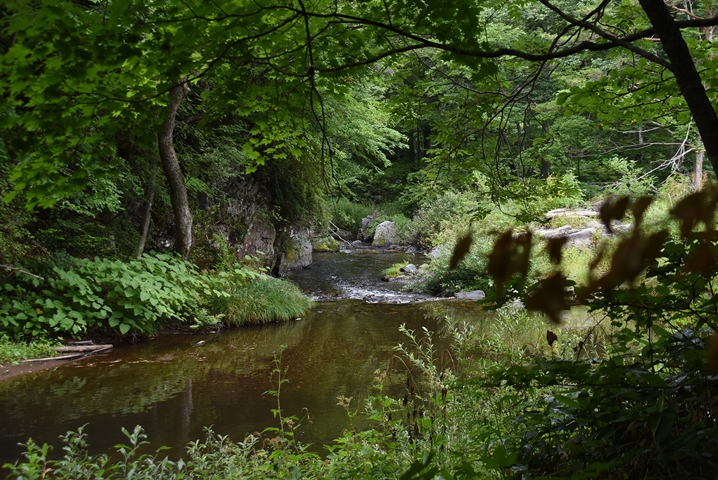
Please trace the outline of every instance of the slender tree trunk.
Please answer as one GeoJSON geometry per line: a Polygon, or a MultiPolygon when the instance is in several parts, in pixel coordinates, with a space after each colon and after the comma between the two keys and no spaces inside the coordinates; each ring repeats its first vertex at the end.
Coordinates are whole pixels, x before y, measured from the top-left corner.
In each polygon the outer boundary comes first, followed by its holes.
{"type": "Polygon", "coordinates": [[[540,178],[544,179],[548,178],[551,174],[551,164],[550,160],[542,159],[540,165],[541,172],[540,174],[540,178]]]}
{"type": "MultiPolygon", "coordinates": [[[[143,220],[140,238],[136,258],[139,260],[143,254],[148,235],[151,219],[151,213],[155,192],[157,168],[157,160],[155,156],[152,162],[151,175],[148,183],[146,187],[145,198],[145,207],[143,216],[143,220]]],[[[157,145],[157,150],[159,150],[159,146],[157,145]]],[[[158,144],[158,138],[156,136],[158,144]]]]}
{"type": "Polygon", "coordinates": [[[692,176],[693,184],[695,191],[701,190],[702,186],[703,170],[703,166],[705,154],[705,150],[702,148],[697,148],[694,161],[694,168],[692,176]]]}
{"type": "Polygon", "coordinates": [[[663,48],[672,66],[672,70],[680,90],[696,123],[697,128],[702,138],[706,154],[714,170],[718,175],[718,117],[709,100],[702,82],[694,63],[689,49],[663,0],[639,0],[641,6],[647,15],[662,43],[663,48]]]}
{"type": "Polygon", "coordinates": [[[185,182],[173,144],[173,135],[177,112],[182,100],[189,90],[185,83],[181,83],[170,90],[170,102],[165,119],[158,135],[158,141],[160,157],[165,175],[168,181],[175,222],[175,237],[174,250],[186,258],[189,254],[192,242],[192,217],[185,182]]]}

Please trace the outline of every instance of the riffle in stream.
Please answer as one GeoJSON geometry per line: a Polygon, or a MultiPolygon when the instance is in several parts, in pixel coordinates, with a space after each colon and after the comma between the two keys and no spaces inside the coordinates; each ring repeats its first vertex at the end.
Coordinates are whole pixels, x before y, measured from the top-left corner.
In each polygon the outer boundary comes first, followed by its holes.
{"type": "MultiPolygon", "coordinates": [[[[352,426],[344,409],[337,405],[337,396],[353,397],[351,409],[361,408],[362,400],[371,394],[376,370],[405,368],[395,358],[394,346],[407,340],[398,330],[401,324],[418,331],[423,327],[438,333],[440,348],[449,348],[441,336],[446,316],[474,321],[484,316],[473,302],[430,301],[428,296],[403,293],[400,285],[380,281],[381,270],[404,259],[422,264],[422,257],[398,253],[338,253],[315,255],[315,261],[309,268],[294,273],[291,278],[319,302],[305,318],[280,324],[224,330],[212,335],[167,335],[136,345],[119,346],[111,353],[0,382],[0,464],[19,460],[24,449],[17,445],[31,437],[35,442],[55,445],[54,457],[62,456],[60,435],[86,424],[91,453],[110,452],[113,445],[126,442],[120,428],[131,430],[138,424],[145,429],[153,448],[164,445],[172,447],[170,456],[180,457],[188,441],[205,438],[204,426],[238,441],[269,426],[279,426],[270,409],[276,408],[276,399],[265,392],[271,389],[270,378],[275,356],[282,350],[281,363],[289,382],[282,386],[281,401],[284,414],[304,418],[297,434],[299,441],[313,444],[316,450],[352,426]]],[[[396,380],[389,389],[402,396],[403,381],[396,380]]],[[[353,428],[368,426],[356,417],[353,428]]]]}

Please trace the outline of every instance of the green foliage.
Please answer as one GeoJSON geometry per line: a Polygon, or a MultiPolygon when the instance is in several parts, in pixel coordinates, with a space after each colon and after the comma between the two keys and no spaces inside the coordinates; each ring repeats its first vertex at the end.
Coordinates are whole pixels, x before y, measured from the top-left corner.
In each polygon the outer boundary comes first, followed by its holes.
{"type": "Polygon", "coordinates": [[[312,303],[292,282],[268,277],[235,263],[210,274],[200,272],[191,264],[166,254],[143,255],[141,260],[128,262],[94,259],[96,260],[73,259],[69,269],[54,267],[51,275],[43,281],[16,273],[12,283],[7,282],[3,285],[5,296],[0,308],[3,314],[2,327],[13,335],[39,335],[45,332],[74,335],[96,329],[111,329],[120,334],[154,334],[169,320],[178,320],[195,327],[214,324],[223,319],[227,324],[261,323],[292,319],[304,315],[312,303]]]}
{"type": "MultiPolygon", "coordinates": [[[[37,244],[33,244],[34,239],[28,228],[29,224],[34,216],[24,209],[18,200],[10,202],[0,201],[0,216],[3,220],[0,230],[0,260],[4,263],[11,263],[19,261],[22,257],[40,253],[37,244]]],[[[11,191],[10,172],[12,165],[10,157],[4,138],[0,136],[0,197],[3,198],[11,191]]]]}
{"type": "Polygon", "coordinates": [[[361,225],[361,220],[370,214],[372,210],[370,207],[353,202],[343,197],[341,197],[333,201],[329,201],[329,205],[331,220],[337,227],[351,232],[357,234],[361,225]]]}
{"type": "Polygon", "coordinates": [[[467,219],[482,217],[490,207],[490,201],[471,191],[459,192],[452,190],[448,190],[424,202],[422,206],[415,214],[409,227],[409,239],[414,243],[426,248],[443,243],[442,234],[448,230],[454,231],[467,226],[467,219]]]}
{"type": "Polygon", "coordinates": [[[513,201],[520,208],[516,216],[522,220],[528,221],[540,218],[548,211],[558,208],[570,208],[580,206],[583,202],[583,193],[580,185],[574,174],[570,171],[558,176],[550,176],[544,180],[519,181],[507,186],[501,196],[513,201]]]}
{"type": "Polygon", "coordinates": [[[606,169],[610,176],[608,181],[611,181],[604,191],[609,194],[638,196],[653,193],[655,190],[655,184],[652,176],[644,172],[637,166],[635,161],[630,161],[624,158],[613,156],[606,161],[606,169]]]}
{"type": "Polygon", "coordinates": [[[212,291],[207,284],[196,272],[193,266],[169,255],[144,255],[141,260],[126,262],[96,259],[74,259],[69,270],[56,266],[44,281],[17,273],[13,282],[4,283],[5,298],[1,307],[3,315],[3,327],[15,335],[24,334],[37,335],[44,331],[74,335],[95,328],[113,328],[123,335],[129,333],[150,334],[156,332],[162,320],[174,318],[192,322],[191,314],[199,308],[200,297],[197,290],[207,295],[222,295],[217,291],[212,291]]]}

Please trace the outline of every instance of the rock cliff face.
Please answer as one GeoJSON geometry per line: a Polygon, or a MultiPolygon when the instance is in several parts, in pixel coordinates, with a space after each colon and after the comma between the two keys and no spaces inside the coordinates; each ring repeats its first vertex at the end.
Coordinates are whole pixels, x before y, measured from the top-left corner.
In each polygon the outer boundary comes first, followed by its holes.
{"type": "Polygon", "coordinates": [[[291,233],[289,239],[284,245],[284,249],[277,267],[277,271],[280,275],[284,275],[289,270],[306,267],[312,263],[312,244],[310,238],[310,234],[308,230],[303,230],[291,233]]]}
{"type": "Polygon", "coordinates": [[[246,177],[234,185],[227,201],[218,208],[216,216],[205,222],[211,224],[205,227],[201,236],[206,239],[204,247],[208,252],[208,256],[216,255],[218,248],[216,237],[223,239],[240,260],[247,255],[257,257],[268,270],[276,274],[286,270],[288,265],[307,266],[311,261],[311,245],[306,235],[306,242],[299,241],[296,234],[292,235],[292,230],[281,224],[271,214],[273,207],[269,192],[250,177],[246,177]],[[309,245],[309,256],[307,260],[305,243],[309,245]],[[302,256],[302,260],[296,259],[302,256]]]}

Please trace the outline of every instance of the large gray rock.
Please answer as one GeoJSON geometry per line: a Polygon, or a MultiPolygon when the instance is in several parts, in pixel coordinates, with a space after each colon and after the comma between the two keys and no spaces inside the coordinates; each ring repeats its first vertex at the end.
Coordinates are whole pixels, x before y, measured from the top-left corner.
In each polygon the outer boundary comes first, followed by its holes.
{"type": "Polygon", "coordinates": [[[280,260],[279,271],[281,275],[285,274],[288,270],[306,267],[312,263],[312,247],[309,232],[305,231],[300,231],[290,235],[290,239],[286,244],[280,260]]]}
{"type": "Polygon", "coordinates": [[[375,232],[372,243],[372,246],[377,247],[385,247],[399,243],[400,239],[394,222],[390,221],[385,221],[376,226],[375,232]]]}
{"type": "Polygon", "coordinates": [[[400,271],[409,274],[415,274],[418,270],[418,268],[413,264],[409,264],[404,267],[400,269],[400,271]]]}
{"type": "Polygon", "coordinates": [[[560,217],[596,217],[600,214],[598,211],[594,210],[583,209],[577,210],[565,208],[560,208],[558,209],[552,210],[546,213],[545,216],[550,219],[560,217]]]}
{"type": "Polygon", "coordinates": [[[275,244],[279,242],[277,229],[272,222],[268,213],[272,210],[271,201],[271,196],[265,188],[250,178],[244,178],[237,188],[237,195],[229,199],[219,207],[211,224],[207,226],[206,245],[216,253],[219,249],[219,245],[215,240],[216,236],[222,238],[236,254],[237,258],[242,259],[247,255],[258,257],[262,264],[270,270],[274,268],[278,260],[278,254],[275,244]]]}
{"type": "Polygon", "coordinates": [[[571,233],[567,235],[568,241],[574,243],[589,243],[596,233],[596,229],[589,227],[571,233]]]}
{"type": "Polygon", "coordinates": [[[371,222],[374,220],[374,216],[370,215],[361,220],[360,228],[358,234],[358,240],[361,240],[363,242],[372,242],[372,236],[369,231],[371,222]]]}
{"type": "Polygon", "coordinates": [[[428,255],[434,259],[436,259],[444,255],[448,255],[450,253],[450,249],[447,245],[443,244],[442,244],[435,247],[430,251],[428,255]]]}
{"type": "Polygon", "coordinates": [[[485,299],[486,295],[484,291],[478,290],[467,292],[459,292],[455,294],[455,299],[465,300],[469,300],[476,301],[485,299]]]}
{"type": "Polygon", "coordinates": [[[539,236],[545,239],[549,239],[567,236],[567,235],[576,230],[569,225],[566,225],[555,229],[545,230],[541,230],[537,232],[539,236]]]}

